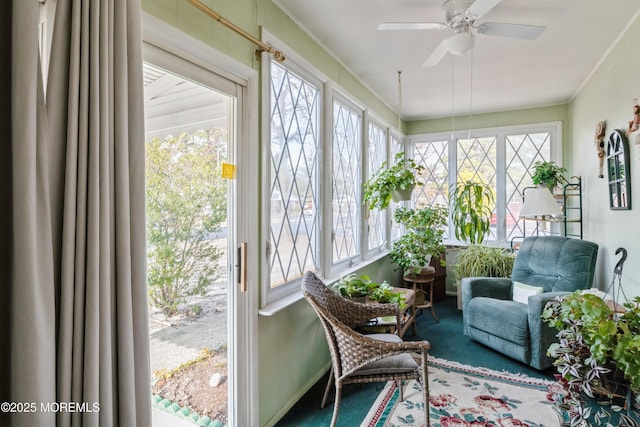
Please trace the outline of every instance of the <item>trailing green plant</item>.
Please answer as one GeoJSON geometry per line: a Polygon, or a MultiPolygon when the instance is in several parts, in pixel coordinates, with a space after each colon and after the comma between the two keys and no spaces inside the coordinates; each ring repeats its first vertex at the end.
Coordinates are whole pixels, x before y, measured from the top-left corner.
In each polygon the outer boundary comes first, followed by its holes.
{"type": "MultiPolygon", "coordinates": [[[[611,371],[620,372],[629,383],[629,387],[637,394],[640,390],[640,297],[636,297],[633,301],[624,303],[626,311],[621,314],[614,313],[606,302],[596,295],[577,291],[548,302],[542,314],[543,320],[558,331],[558,341],[549,347],[548,354],[555,359],[554,364],[565,387],[567,394],[558,398],[556,403],[564,406],[568,409],[572,426],[587,426],[592,415],[591,409],[585,402],[585,395],[592,398],[596,395],[613,397],[608,385],[607,376],[611,371]]],[[[600,411],[592,416],[600,420],[608,415],[600,411]]],[[[614,410],[620,410],[614,406],[614,410]]]]}
{"type": "Polygon", "coordinates": [[[490,228],[493,211],[495,204],[494,194],[491,188],[487,185],[480,182],[467,181],[457,183],[452,185],[450,193],[450,206],[455,235],[457,239],[470,243],[482,243],[490,228]]]}
{"type": "Polygon", "coordinates": [[[401,292],[395,291],[395,289],[385,281],[378,283],[373,282],[369,276],[365,275],[358,275],[352,273],[343,277],[332,286],[334,290],[344,297],[351,298],[366,298],[383,303],[396,303],[402,308],[406,308],[405,295],[401,292]]]}
{"type": "Polygon", "coordinates": [[[389,254],[391,261],[395,263],[403,270],[419,272],[421,268],[429,264],[431,257],[441,257],[441,266],[445,266],[445,262],[442,256],[446,250],[443,241],[444,229],[447,223],[448,209],[440,205],[415,209],[398,207],[395,212],[395,219],[397,223],[404,225],[406,229],[404,234],[394,241],[389,254]]]}
{"type": "Polygon", "coordinates": [[[371,300],[377,301],[380,303],[395,303],[402,309],[406,308],[406,304],[405,295],[401,292],[395,291],[395,288],[390,285],[385,281],[378,286],[373,289],[369,296],[371,300]]]}
{"type": "Polygon", "coordinates": [[[455,284],[459,285],[461,279],[467,277],[510,277],[512,272],[515,258],[514,253],[508,249],[477,244],[472,244],[460,250],[452,267],[452,271],[455,284]]]}
{"type": "Polygon", "coordinates": [[[405,158],[404,153],[400,152],[395,155],[395,161],[390,167],[385,160],[380,167],[367,181],[364,185],[363,201],[367,204],[369,209],[385,209],[389,204],[392,198],[392,193],[397,190],[406,190],[422,184],[416,179],[416,174],[423,170],[424,166],[417,164],[413,159],[405,158]]]}
{"type": "Polygon", "coordinates": [[[566,168],[558,166],[554,162],[546,161],[538,161],[534,163],[534,172],[532,175],[532,181],[534,185],[543,185],[552,190],[560,183],[566,183],[567,181],[563,174],[567,172],[566,168]]]}
{"type": "Polygon", "coordinates": [[[350,298],[365,298],[371,291],[371,290],[379,285],[373,282],[369,276],[365,275],[357,275],[354,273],[349,274],[349,275],[342,277],[333,285],[333,289],[337,291],[341,295],[350,298]]]}

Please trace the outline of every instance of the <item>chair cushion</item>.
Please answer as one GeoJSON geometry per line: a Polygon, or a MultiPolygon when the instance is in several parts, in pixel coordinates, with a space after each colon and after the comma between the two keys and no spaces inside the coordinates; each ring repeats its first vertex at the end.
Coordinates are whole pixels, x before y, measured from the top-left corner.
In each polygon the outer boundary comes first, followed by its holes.
{"type": "MultiPolygon", "coordinates": [[[[405,353],[399,355],[391,356],[368,364],[356,371],[353,375],[363,376],[364,375],[391,374],[409,372],[416,370],[418,367],[417,363],[409,354],[405,353]]],[[[370,334],[366,337],[388,342],[402,342],[401,338],[394,334],[370,334]]]]}
{"type": "Polygon", "coordinates": [[[539,287],[528,285],[524,283],[513,281],[513,294],[512,301],[519,302],[524,304],[528,304],[528,297],[532,295],[540,294],[544,291],[544,287],[539,287]]]}
{"type": "Polygon", "coordinates": [[[468,323],[472,327],[509,341],[519,344],[528,345],[529,341],[528,314],[528,305],[517,302],[484,297],[476,297],[469,302],[464,313],[468,323]]]}

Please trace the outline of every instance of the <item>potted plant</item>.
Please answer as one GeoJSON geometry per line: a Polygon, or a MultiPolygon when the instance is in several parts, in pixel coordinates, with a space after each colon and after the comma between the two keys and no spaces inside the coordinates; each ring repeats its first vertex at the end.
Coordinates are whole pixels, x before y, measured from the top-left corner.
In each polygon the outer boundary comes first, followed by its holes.
{"type": "Polygon", "coordinates": [[[510,277],[512,272],[515,256],[512,251],[499,247],[495,247],[477,244],[472,244],[458,253],[455,263],[452,268],[455,285],[459,286],[461,279],[467,277],[510,277]]]}
{"type": "Polygon", "coordinates": [[[566,168],[558,166],[554,162],[542,161],[538,161],[534,163],[534,172],[532,176],[532,183],[537,186],[541,185],[547,187],[552,193],[559,183],[566,183],[567,181],[563,175],[563,174],[567,172],[566,168]]]}
{"type": "Polygon", "coordinates": [[[379,285],[374,283],[369,276],[363,275],[357,275],[354,273],[349,274],[349,275],[342,277],[333,285],[333,289],[341,295],[348,298],[354,299],[361,302],[365,302],[367,296],[371,291],[371,290],[379,285]]]}
{"type": "Polygon", "coordinates": [[[352,273],[343,277],[333,285],[333,289],[341,295],[348,298],[364,303],[368,300],[376,301],[380,303],[395,303],[399,305],[401,309],[406,307],[405,295],[401,292],[397,291],[385,281],[378,283],[373,282],[369,276],[365,275],[358,275],[352,273]]]}
{"type": "Polygon", "coordinates": [[[381,303],[393,303],[397,304],[402,309],[406,308],[406,301],[405,294],[401,292],[395,290],[395,288],[390,285],[386,282],[384,282],[379,285],[373,289],[369,295],[369,299],[381,303]]]}
{"type": "MultiPolygon", "coordinates": [[[[452,256],[451,267],[451,274],[453,278],[453,284],[457,289],[460,285],[461,279],[467,277],[510,277],[512,272],[515,258],[515,254],[511,250],[499,247],[476,244],[471,244],[466,247],[460,249],[452,256]]],[[[458,300],[457,305],[459,310],[462,310],[462,302],[461,293],[459,290],[457,294],[458,300]]]]}
{"type": "Polygon", "coordinates": [[[487,184],[470,181],[465,181],[452,185],[450,193],[450,205],[456,238],[465,242],[475,244],[479,244],[483,242],[485,236],[490,228],[493,211],[495,204],[495,198],[492,190],[487,184]]]}
{"type": "MultiPolygon", "coordinates": [[[[395,263],[405,271],[418,272],[424,267],[429,265],[432,257],[440,257],[444,254],[446,249],[443,243],[444,228],[447,223],[448,209],[440,205],[415,209],[397,208],[394,215],[397,223],[404,225],[406,230],[404,234],[394,242],[389,254],[391,261],[395,263]]],[[[445,266],[445,260],[441,259],[441,265],[445,266]]]]}
{"type": "Polygon", "coordinates": [[[415,186],[420,185],[415,175],[425,168],[418,164],[412,159],[405,158],[404,153],[400,152],[395,155],[395,161],[392,166],[388,166],[387,162],[383,162],[379,170],[374,174],[370,178],[364,185],[364,191],[363,198],[364,202],[368,204],[369,209],[377,208],[382,209],[386,208],[393,197],[395,201],[406,200],[410,199],[412,190],[415,186]]]}
{"type": "MultiPolygon", "coordinates": [[[[594,414],[586,401],[585,396],[592,398],[597,396],[601,404],[603,396],[611,402],[613,398],[622,394],[630,405],[630,395],[640,393],[640,296],[622,305],[604,301],[601,297],[585,291],[578,291],[548,301],[542,316],[544,321],[558,331],[558,342],[551,345],[547,352],[552,356],[560,378],[565,387],[565,392],[555,395],[556,406],[566,410],[572,426],[587,426],[593,416],[600,423],[611,415],[608,411],[601,410],[594,414]],[[624,390],[616,389],[620,384],[616,378],[622,380],[624,390]],[[618,307],[615,311],[611,307],[618,307]]],[[[612,409],[619,412],[622,408],[613,404],[612,409]]],[[[620,414],[623,420],[626,415],[620,414]]]]}

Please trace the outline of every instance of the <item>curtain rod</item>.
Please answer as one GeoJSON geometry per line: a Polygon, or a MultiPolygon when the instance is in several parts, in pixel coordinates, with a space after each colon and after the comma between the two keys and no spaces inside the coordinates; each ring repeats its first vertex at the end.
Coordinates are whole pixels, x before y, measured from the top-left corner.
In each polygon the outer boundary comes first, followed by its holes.
{"type": "Polygon", "coordinates": [[[185,0],[189,3],[216,21],[240,35],[259,47],[256,52],[258,59],[261,52],[267,52],[273,55],[275,60],[282,63],[285,59],[283,52],[275,49],[253,36],[241,28],[237,26],[220,15],[198,0],[185,0]]]}

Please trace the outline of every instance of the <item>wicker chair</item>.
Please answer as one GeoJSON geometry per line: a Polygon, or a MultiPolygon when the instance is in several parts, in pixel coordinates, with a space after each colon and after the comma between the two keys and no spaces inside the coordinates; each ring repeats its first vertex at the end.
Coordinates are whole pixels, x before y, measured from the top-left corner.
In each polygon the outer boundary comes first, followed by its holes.
{"type": "Polygon", "coordinates": [[[426,425],[430,426],[429,415],[429,393],[427,359],[430,343],[426,341],[404,342],[399,336],[392,334],[380,334],[362,335],[351,328],[378,316],[396,315],[398,319],[400,312],[396,304],[366,304],[356,303],[340,296],[329,288],[313,273],[307,271],[301,283],[304,295],[319,317],[325,332],[332,360],[332,368],[321,406],[325,408],[332,381],[335,386],[335,400],[331,426],[336,426],[342,389],[343,384],[396,381],[399,386],[401,402],[404,398],[402,380],[415,379],[422,383],[426,425]]]}

